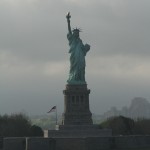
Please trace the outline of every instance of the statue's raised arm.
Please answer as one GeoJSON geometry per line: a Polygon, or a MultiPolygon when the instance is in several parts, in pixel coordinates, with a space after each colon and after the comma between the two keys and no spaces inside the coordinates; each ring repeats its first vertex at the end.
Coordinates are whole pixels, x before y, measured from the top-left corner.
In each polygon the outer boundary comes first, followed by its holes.
{"type": "Polygon", "coordinates": [[[69,11],[66,16],[68,25],[68,31],[71,35],[72,34],[71,30],[70,21],[71,16],[69,11]]]}

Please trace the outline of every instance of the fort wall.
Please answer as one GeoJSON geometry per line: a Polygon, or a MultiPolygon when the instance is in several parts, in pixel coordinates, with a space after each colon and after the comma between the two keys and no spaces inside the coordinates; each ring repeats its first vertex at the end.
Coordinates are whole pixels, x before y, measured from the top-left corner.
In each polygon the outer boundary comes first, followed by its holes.
{"type": "Polygon", "coordinates": [[[77,138],[46,138],[40,137],[36,138],[34,137],[30,138],[26,137],[22,138],[23,137],[17,137],[1,138],[0,143],[0,150],[150,150],[150,137],[149,135],[147,136],[121,136],[101,137],[97,137],[77,138]]]}

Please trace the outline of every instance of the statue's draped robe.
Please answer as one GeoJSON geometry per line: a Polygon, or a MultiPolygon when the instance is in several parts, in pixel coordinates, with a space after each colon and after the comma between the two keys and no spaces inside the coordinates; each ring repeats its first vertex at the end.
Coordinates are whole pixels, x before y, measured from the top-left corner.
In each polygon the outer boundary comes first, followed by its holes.
{"type": "Polygon", "coordinates": [[[79,38],[75,38],[73,34],[69,33],[68,32],[67,37],[69,41],[69,44],[70,48],[69,53],[71,54],[70,57],[70,67],[69,78],[67,82],[70,84],[86,84],[85,79],[85,56],[87,52],[90,49],[88,49],[83,45],[82,40],[78,37],[79,38]]]}

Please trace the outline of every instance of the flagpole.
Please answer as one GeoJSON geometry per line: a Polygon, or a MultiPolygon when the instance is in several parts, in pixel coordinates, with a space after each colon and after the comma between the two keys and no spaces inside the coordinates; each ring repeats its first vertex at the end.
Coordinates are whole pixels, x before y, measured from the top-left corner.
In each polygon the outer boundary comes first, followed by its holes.
{"type": "Polygon", "coordinates": [[[57,104],[56,106],[56,126],[57,124],[57,104]]]}

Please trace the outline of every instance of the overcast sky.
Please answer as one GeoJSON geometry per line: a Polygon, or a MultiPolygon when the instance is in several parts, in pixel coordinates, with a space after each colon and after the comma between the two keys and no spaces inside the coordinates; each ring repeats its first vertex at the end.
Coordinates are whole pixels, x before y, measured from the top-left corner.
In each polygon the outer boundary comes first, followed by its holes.
{"type": "Polygon", "coordinates": [[[78,27],[82,29],[80,36],[84,44],[87,43],[92,46],[86,57],[86,79],[89,89],[91,89],[90,100],[90,106],[92,113],[101,114],[106,111],[112,106],[121,107],[130,105],[130,101],[135,97],[143,97],[150,101],[150,0],[63,0],[0,0],[0,114],[9,113],[25,112],[30,115],[41,114],[45,114],[52,106],[57,105],[59,114],[63,112],[63,95],[62,90],[64,90],[68,76],[69,68],[69,56],[68,52],[69,48],[66,36],[67,32],[67,24],[65,16],[69,10],[71,13],[71,24],[72,28],[78,27]]]}

